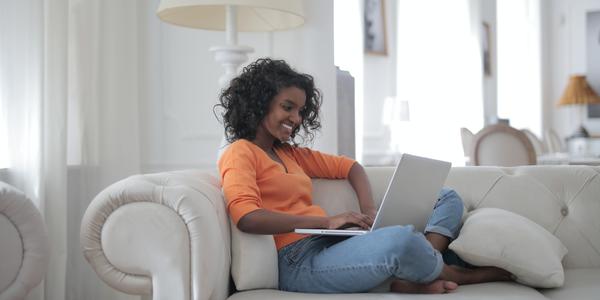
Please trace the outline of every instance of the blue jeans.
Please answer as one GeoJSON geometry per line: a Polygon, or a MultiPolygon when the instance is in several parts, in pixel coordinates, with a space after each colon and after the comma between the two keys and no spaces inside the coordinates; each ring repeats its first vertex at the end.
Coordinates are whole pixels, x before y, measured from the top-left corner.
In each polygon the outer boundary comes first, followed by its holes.
{"type": "MultiPolygon", "coordinates": [[[[442,254],[432,247],[423,234],[415,231],[412,225],[392,226],[379,229],[364,235],[349,237],[325,236],[314,235],[297,241],[279,250],[279,289],[287,291],[321,293],[344,293],[365,292],[379,285],[392,276],[398,278],[418,283],[427,283],[437,279],[441,272],[445,262],[449,264],[463,264],[455,254],[451,253],[442,254]]],[[[452,240],[456,237],[460,229],[463,210],[463,202],[456,192],[448,188],[443,188],[424,232],[433,232],[441,234],[452,240]]]]}

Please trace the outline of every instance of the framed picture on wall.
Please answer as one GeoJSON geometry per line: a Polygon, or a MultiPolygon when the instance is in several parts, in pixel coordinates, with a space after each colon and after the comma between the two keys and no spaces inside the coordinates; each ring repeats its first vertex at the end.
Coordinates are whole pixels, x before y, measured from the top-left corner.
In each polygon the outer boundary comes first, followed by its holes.
{"type": "Polygon", "coordinates": [[[386,33],[384,0],[364,0],[364,50],[366,54],[387,55],[387,44],[386,33]]]}
{"type": "Polygon", "coordinates": [[[481,33],[481,38],[482,60],[483,72],[485,76],[492,76],[491,63],[491,36],[490,25],[486,22],[482,22],[481,33]]]}

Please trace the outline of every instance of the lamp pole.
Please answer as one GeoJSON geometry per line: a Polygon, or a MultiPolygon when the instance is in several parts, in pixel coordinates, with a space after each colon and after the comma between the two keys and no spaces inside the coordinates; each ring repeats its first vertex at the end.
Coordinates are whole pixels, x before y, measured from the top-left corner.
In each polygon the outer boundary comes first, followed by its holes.
{"type": "Polygon", "coordinates": [[[219,79],[219,85],[223,88],[227,87],[232,79],[237,75],[237,70],[241,64],[248,60],[247,54],[254,51],[253,47],[238,45],[237,42],[237,8],[233,5],[226,5],[225,9],[226,11],[226,46],[219,46],[211,47],[209,50],[215,54],[215,60],[225,67],[225,72],[219,79]]]}

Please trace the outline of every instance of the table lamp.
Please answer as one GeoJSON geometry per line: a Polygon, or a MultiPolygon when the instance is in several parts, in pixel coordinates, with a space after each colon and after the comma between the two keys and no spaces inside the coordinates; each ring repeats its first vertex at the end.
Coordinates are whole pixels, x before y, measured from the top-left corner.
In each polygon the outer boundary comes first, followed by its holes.
{"type": "Polygon", "coordinates": [[[568,84],[558,104],[559,106],[568,105],[577,105],[580,112],[580,127],[568,138],[581,137],[589,137],[589,134],[583,125],[584,115],[584,106],[590,104],[600,104],[600,98],[594,90],[588,85],[585,75],[572,75],[569,80],[568,84]]]}
{"type": "Polygon", "coordinates": [[[226,42],[224,46],[211,47],[210,51],[215,52],[215,60],[223,65],[226,73],[219,78],[220,87],[226,87],[237,74],[237,70],[241,64],[247,61],[247,53],[253,52],[253,48],[237,44],[237,31],[254,32],[265,32],[283,30],[301,26],[304,22],[304,14],[302,0],[174,0],[161,0],[157,13],[160,19],[171,24],[187,27],[202,29],[224,31],[226,32],[226,42]]]}

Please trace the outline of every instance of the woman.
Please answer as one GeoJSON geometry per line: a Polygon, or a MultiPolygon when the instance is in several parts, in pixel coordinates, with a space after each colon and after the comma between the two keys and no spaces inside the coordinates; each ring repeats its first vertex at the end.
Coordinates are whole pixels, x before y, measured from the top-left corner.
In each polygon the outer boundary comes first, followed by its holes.
{"type": "Polygon", "coordinates": [[[346,157],[329,155],[298,146],[295,141],[303,130],[302,140],[312,140],[314,130],[320,129],[319,114],[321,96],[310,75],[297,73],[282,60],[260,59],[245,68],[240,76],[232,80],[230,86],[221,93],[219,107],[223,109],[222,119],[229,145],[218,162],[228,211],[233,222],[243,232],[259,234],[273,234],[278,251],[279,261],[279,286],[281,290],[320,293],[344,293],[368,291],[393,276],[390,291],[416,293],[443,293],[456,289],[457,285],[510,279],[510,273],[494,267],[474,268],[470,269],[446,264],[462,262],[447,249],[448,244],[458,234],[463,208],[462,201],[454,191],[443,188],[424,233],[415,232],[413,226],[395,226],[383,228],[361,236],[350,237],[306,236],[293,233],[295,228],[323,228],[336,229],[356,225],[366,229],[372,225],[376,211],[372,197],[370,184],[363,168],[360,164],[346,157]],[[347,178],[357,195],[361,212],[348,212],[330,217],[318,206],[311,203],[311,178],[347,178]]]}

